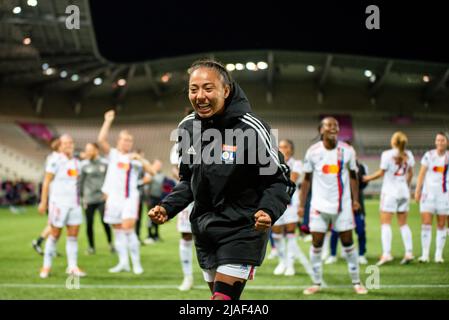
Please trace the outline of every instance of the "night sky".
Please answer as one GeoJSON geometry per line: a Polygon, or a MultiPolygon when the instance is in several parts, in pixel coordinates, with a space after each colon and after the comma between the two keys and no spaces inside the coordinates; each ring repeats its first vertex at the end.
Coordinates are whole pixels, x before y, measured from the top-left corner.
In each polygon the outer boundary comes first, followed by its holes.
{"type": "Polygon", "coordinates": [[[118,62],[135,62],[202,52],[252,49],[276,49],[339,53],[442,62],[449,63],[449,47],[448,43],[449,25],[449,11],[445,10],[444,1],[437,1],[430,6],[431,0],[418,4],[414,1],[395,1],[391,0],[387,3],[376,1],[325,1],[311,0],[305,1],[279,0],[267,2],[251,2],[242,0],[218,1],[182,1],[176,2],[171,0],[157,1],[115,1],[96,0],[91,2],[91,11],[100,53],[110,60],[118,62]],[[367,30],[365,26],[366,15],[365,8],[370,4],[376,4],[380,9],[380,30],[367,30]]]}

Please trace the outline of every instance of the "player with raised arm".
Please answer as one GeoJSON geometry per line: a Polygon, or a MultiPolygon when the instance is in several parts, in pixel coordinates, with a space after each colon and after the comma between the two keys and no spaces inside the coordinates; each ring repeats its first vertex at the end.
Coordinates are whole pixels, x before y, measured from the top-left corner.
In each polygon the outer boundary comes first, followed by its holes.
{"type": "Polygon", "coordinates": [[[381,192],[380,211],[382,248],[383,252],[381,257],[377,264],[379,266],[392,261],[391,248],[392,236],[391,223],[393,215],[396,211],[405,250],[404,258],[401,260],[401,264],[407,264],[414,260],[413,253],[412,234],[407,222],[410,198],[410,186],[413,175],[413,167],[415,163],[412,152],[406,149],[406,145],[408,141],[407,136],[402,132],[398,131],[393,134],[391,138],[391,149],[383,152],[381,158],[380,169],[371,175],[368,175],[363,178],[364,183],[383,177],[383,182],[381,192]]]}
{"type": "Polygon", "coordinates": [[[443,132],[438,132],[435,138],[435,149],[429,151],[425,153],[422,159],[415,192],[415,200],[420,203],[420,209],[422,221],[421,234],[422,254],[418,261],[424,263],[429,262],[430,247],[432,234],[432,223],[433,215],[437,216],[436,248],[435,257],[435,263],[443,263],[443,252],[447,234],[446,227],[446,220],[449,214],[449,193],[448,189],[449,179],[448,168],[449,164],[448,139],[447,135],[443,132]]]}
{"type": "Polygon", "coordinates": [[[300,192],[300,206],[298,212],[302,217],[304,213],[304,204],[312,182],[312,195],[310,217],[310,230],[312,234],[312,244],[310,248],[310,256],[313,272],[313,285],[304,290],[303,294],[310,295],[320,292],[322,281],[322,249],[325,235],[332,223],[334,230],[338,232],[345,252],[349,272],[354,290],[358,294],[366,294],[368,290],[361,284],[359,272],[358,254],[353,241],[353,231],[355,227],[353,212],[360,209],[358,189],[356,158],[354,149],[345,143],[338,141],[339,127],[338,121],[332,117],[326,117],[321,122],[319,128],[321,140],[307,150],[304,161],[304,168],[305,175],[300,192]]]}
{"type": "Polygon", "coordinates": [[[105,222],[112,225],[114,234],[115,246],[119,259],[119,263],[108,271],[114,273],[130,270],[128,253],[131,258],[133,271],[136,274],[142,274],[143,270],[140,259],[140,244],[135,231],[135,225],[138,217],[139,195],[138,185],[139,173],[142,169],[153,175],[153,170],[151,164],[139,154],[131,152],[133,145],[133,136],[126,130],[121,130],[117,141],[116,148],[112,148],[108,141],[108,136],[110,128],[115,118],[115,110],[110,110],[105,113],[104,122],[98,136],[98,144],[107,157],[108,161],[108,168],[102,190],[105,195],[106,199],[104,218],[105,222]]]}

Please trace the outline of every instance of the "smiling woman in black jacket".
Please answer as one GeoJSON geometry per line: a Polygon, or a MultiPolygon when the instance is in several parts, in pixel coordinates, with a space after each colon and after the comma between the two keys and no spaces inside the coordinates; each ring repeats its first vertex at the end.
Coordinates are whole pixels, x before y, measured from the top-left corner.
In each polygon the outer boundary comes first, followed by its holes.
{"type": "Polygon", "coordinates": [[[216,61],[202,60],[193,63],[189,71],[189,99],[195,111],[183,119],[178,126],[178,142],[180,157],[180,183],[175,187],[174,191],[148,213],[149,217],[156,223],[163,223],[174,216],[194,200],[194,207],[190,217],[199,264],[213,294],[212,299],[239,299],[246,281],[253,278],[255,266],[260,266],[264,258],[268,238],[267,231],[285,210],[295,186],[289,179],[289,170],[278,150],[268,125],[252,113],[249,102],[241,88],[233,81],[225,68],[216,61]]]}

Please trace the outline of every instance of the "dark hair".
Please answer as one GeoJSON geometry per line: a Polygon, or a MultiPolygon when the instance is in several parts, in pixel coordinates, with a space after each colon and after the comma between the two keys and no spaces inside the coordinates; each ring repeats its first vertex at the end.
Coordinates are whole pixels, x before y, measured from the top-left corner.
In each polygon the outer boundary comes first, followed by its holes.
{"type": "Polygon", "coordinates": [[[317,130],[318,128],[318,133],[319,141],[323,140],[323,135],[321,134],[321,130],[324,124],[324,121],[327,119],[334,119],[337,123],[338,125],[338,120],[335,118],[331,116],[326,116],[322,118],[319,124],[317,130]]]}
{"type": "Polygon", "coordinates": [[[53,151],[58,151],[59,148],[61,143],[60,140],[59,136],[57,137],[55,137],[50,140],[50,147],[52,150],[53,151]]]}
{"type": "Polygon", "coordinates": [[[290,147],[292,150],[292,156],[294,153],[294,144],[292,140],[288,139],[282,139],[281,142],[283,141],[287,143],[290,147]]]}
{"type": "Polygon", "coordinates": [[[448,136],[445,132],[441,131],[439,132],[438,133],[437,131],[436,136],[440,135],[444,137],[445,137],[446,141],[448,141],[449,143],[449,139],[448,136]]]}
{"type": "Polygon", "coordinates": [[[89,142],[86,144],[88,144],[92,145],[95,149],[99,150],[100,148],[98,144],[99,143],[93,142],[89,142]]]}
{"type": "Polygon", "coordinates": [[[233,81],[231,76],[224,65],[221,63],[215,60],[211,59],[199,59],[201,60],[194,61],[188,70],[188,74],[190,75],[196,70],[202,67],[203,67],[215,70],[221,77],[222,81],[225,86],[228,85],[232,92],[232,85],[233,81]]]}

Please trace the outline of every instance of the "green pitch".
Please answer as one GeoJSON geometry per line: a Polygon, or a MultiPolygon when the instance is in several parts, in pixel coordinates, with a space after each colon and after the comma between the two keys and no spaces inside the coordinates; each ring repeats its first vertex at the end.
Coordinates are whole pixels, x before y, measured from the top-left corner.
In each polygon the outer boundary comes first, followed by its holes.
{"type": "MultiPolygon", "coordinates": [[[[179,236],[174,221],[160,227],[160,232],[164,242],[141,247],[142,263],[145,270],[144,275],[138,276],[131,273],[110,274],[106,271],[117,263],[116,256],[109,253],[103,230],[97,215],[96,224],[97,255],[86,256],[87,243],[84,224],[81,230],[79,252],[79,265],[88,273],[88,277],[80,279],[80,289],[67,289],[66,284],[67,277],[64,272],[66,266],[65,249],[65,235],[58,244],[58,251],[64,255],[54,259],[53,273],[49,279],[40,279],[38,273],[43,259],[31,247],[31,240],[37,236],[46,223],[46,219],[38,215],[35,207],[30,207],[20,214],[13,214],[7,209],[0,209],[0,299],[209,299],[210,294],[204,282],[199,268],[195,259],[194,264],[195,289],[188,292],[179,292],[176,287],[183,281],[178,255],[179,236]]],[[[335,265],[324,265],[324,280],[329,287],[313,297],[304,297],[301,290],[312,282],[301,263],[296,263],[297,275],[293,277],[273,276],[272,272],[278,261],[268,260],[257,270],[255,280],[249,282],[242,297],[246,300],[261,299],[449,299],[449,242],[446,246],[445,253],[446,262],[442,264],[431,263],[423,265],[416,262],[405,266],[398,265],[403,253],[402,240],[395,220],[393,226],[393,253],[395,261],[379,268],[380,288],[371,290],[367,296],[356,296],[352,291],[345,261],[341,257],[335,265]]],[[[370,264],[375,264],[381,252],[380,241],[380,228],[378,212],[378,201],[373,200],[366,203],[368,212],[367,216],[368,258],[370,264]]],[[[409,221],[413,234],[415,256],[420,257],[420,219],[416,204],[413,203],[409,221]]],[[[366,273],[368,266],[361,266],[361,276],[364,282],[374,272],[366,273]]],[[[307,258],[310,244],[300,240],[299,245],[307,258]]],[[[431,249],[432,257],[435,249],[434,229],[431,249]]],[[[146,230],[142,229],[142,234],[146,236],[146,230]]]]}

